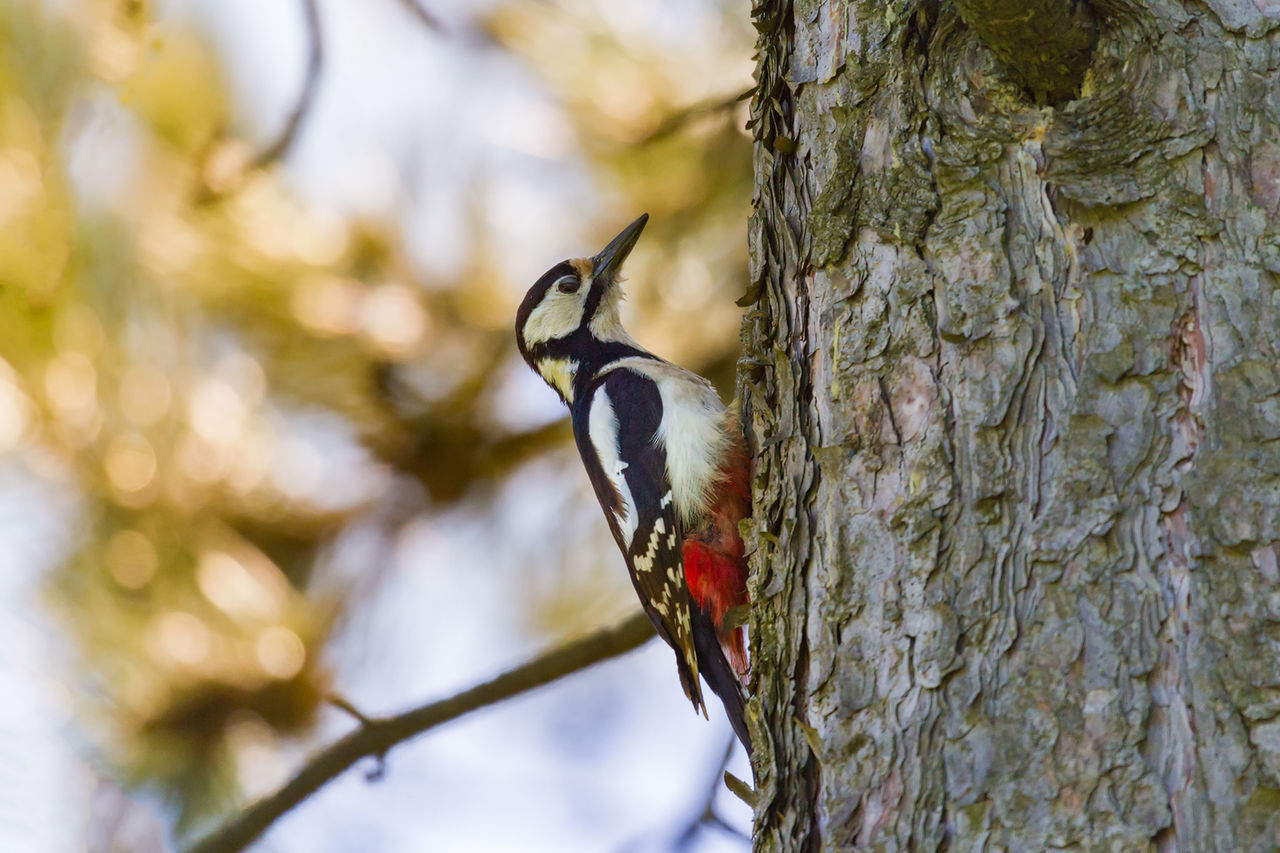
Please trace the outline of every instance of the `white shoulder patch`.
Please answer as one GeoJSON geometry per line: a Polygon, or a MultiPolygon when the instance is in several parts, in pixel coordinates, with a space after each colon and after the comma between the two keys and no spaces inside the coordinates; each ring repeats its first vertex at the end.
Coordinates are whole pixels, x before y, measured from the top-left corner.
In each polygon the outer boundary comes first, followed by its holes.
{"type": "Polygon", "coordinates": [[[646,358],[626,358],[613,363],[611,367],[631,370],[654,381],[659,390],[663,406],[662,420],[656,438],[662,442],[667,458],[667,474],[676,508],[682,520],[689,526],[705,512],[728,442],[725,426],[727,410],[714,388],[704,378],[675,365],[646,358]]]}
{"type": "Polygon", "coordinates": [[[591,398],[588,416],[588,436],[602,467],[605,476],[617,491],[621,501],[620,511],[615,514],[615,521],[624,541],[629,549],[638,524],[638,516],[633,497],[623,474],[628,465],[620,459],[617,418],[612,403],[604,387],[599,387],[591,398]]]}

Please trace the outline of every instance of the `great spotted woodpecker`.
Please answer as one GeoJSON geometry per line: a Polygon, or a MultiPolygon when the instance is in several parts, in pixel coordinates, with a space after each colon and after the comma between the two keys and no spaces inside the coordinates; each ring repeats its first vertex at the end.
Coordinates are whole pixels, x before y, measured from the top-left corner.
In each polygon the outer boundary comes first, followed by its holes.
{"type": "Polygon", "coordinates": [[[748,668],[739,615],[747,603],[746,560],[737,522],[750,514],[749,459],[737,422],[706,379],[647,352],[626,333],[619,320],[620,270],[648,220],[647,213],[627,227],[594,257],[562,261],[543,274],[526,295],[517,313],[516,336],[522,357],[569,405],[576,444],[614,537],[625,558],[633,585],[656,631],[675,651],[680,682],[695,709],[706,713],[699,674],[721,699],[737,736],[750,752],[741,681],[748,668]]]}

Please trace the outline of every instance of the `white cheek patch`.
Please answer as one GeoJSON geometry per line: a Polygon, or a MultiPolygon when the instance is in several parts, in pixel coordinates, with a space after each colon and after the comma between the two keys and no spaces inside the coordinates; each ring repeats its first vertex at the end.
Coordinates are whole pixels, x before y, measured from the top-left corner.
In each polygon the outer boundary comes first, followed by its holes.
{"type": "Polygon", "coordinates": [[[542,300],[530,314],[523,330],[524,338],[528,346],[568,336],[578,329],[582,321],[587,288],[580,288],[577,293],[569,294],[562,293],[553,287],[549,290],[542,300]]]}
{"type": "Polygon", "coordinates": [[[619,452],[617,419],[611,400],[602,386],[592,398],[588,419],[588,433],[591,444],[597,454],[605,476],[616,490],[620,498],[619,511],[615,513],[615,520],[626,544],[629,549],[638,524],[638,515],[632,495],[624,475],[627,465],[620,457],[619,452]]]}

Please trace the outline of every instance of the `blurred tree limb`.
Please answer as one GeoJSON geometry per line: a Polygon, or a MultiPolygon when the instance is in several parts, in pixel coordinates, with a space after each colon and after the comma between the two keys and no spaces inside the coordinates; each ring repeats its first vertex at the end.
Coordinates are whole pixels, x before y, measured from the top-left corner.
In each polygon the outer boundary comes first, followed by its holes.
{"type": "Polygon", "coordinates": [[[638,613],[617,625],[594,633],[553,650],[481,684],[457,694],[390,717],[364,718],[361,726],[318,753],[300,769],[292,779],[274,793],[251,804],[220,827],[188,847],[186,853],[231,853],[245,849],[281,816],[364,757],[383,757],[392,747],[423,732],[471,712],[527,692],[597,663],[623,654],[644,644],[654,633],[647,616],[638,613]]]}
{"type": "Polygon", "coordinates": [[[651,131],[635,143],[639,145],[647,145],[661,140],[680,130],[691,121],[705,115],[711,115],[732,110],[738,104],[750,98],[755,92],[756,88],[752,87],[727,97],[723,96],[706,99],[679,109],[669,114],[651,131]]]}
{"type": "Polygon", "coordinates": [[[722,818],[715,808],[715,799],[725,782],[725,777],[729,763],[737,744],[736,739],[731,737],[707,787],[706,793],[702,808],[688,823],[673,843],[673,850],[681,851],[689,849],[700,832],[708,826],[717,827],[729,834],[750,842],[751,839],[722,818]]]}

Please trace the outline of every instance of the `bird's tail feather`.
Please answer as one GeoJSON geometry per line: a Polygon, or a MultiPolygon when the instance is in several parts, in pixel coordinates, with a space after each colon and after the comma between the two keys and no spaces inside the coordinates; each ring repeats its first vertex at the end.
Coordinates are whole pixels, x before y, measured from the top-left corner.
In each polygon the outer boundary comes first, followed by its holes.
{"type": "Polygon", "coordinates": [[[745,717],[745,698],[737,675],[726,657],[710,617],[695,604],[691,609],[694,623],[693,635],[701,674],[722,702],[732,728],[749,755],[753,752],[745,717]]]}

